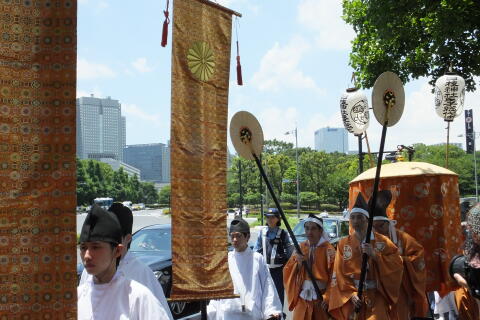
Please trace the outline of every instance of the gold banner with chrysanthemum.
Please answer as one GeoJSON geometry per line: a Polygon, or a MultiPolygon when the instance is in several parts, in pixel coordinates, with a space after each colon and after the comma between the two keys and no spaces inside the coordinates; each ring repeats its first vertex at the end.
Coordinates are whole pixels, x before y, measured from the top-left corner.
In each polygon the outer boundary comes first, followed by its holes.
{"type": "Polygon", "coordinates": [[[229,73],[230,67],[231,17],[232,13],[202,0],[183,0],[174,2],[172,63],[172,124],[171,128],[172,246],[173,280],[171,298],[175,300],[192,300],[233,297],[233,289],[228,269],[227,253],[226,202],[227,130],[229,73]]]}
{"type": "Polygon", "coordinates": [[[2,1],[0,8],[0,22],[2,30],[0,41],[0,251],[0,319],[76,319],[76,220],[75,216],[76,200],[76,164],[75,160],[76,144],[76,102],[76,37],[77,7],[75,0],[59,0],[55,1],[2,1]]]}

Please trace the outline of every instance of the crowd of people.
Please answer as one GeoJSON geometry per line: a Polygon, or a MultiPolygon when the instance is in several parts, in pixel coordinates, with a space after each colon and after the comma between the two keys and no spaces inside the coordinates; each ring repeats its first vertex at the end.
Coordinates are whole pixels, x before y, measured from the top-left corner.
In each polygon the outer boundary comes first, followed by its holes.
{"type": "MultiPolygon", "coordinates": [[[[348,215],[351,230],[350,235],[341,239],[335,248],[324,230],[322,218],[312,215],[303,220],[307,240],[299,244],[299,250],[295,250],[288,233],[282,229],[280,213],[274,208],[265,213],[267,224],[261,231],[253,249],[249,248],[250,228],[247,222],[240,217],[236,217],[229,226],[229,232],[234,250],[228,253],[228,264],[235,291],[239,298],[211,300],[207,307],[208,320],[240,320],[285,319],[285,301],[287,309],[293,312],[293,320],[354,319],[398,320],[411,319],[428,319],[433,313],[428,302],[426,291],[426,271],[423,246],[410,235],[396,228],[396,222],[387,217],[386,210],[392,198],[390,191],[379,191],[374,213],[369,211],[370,206],[359,192],[354,206],[348,215]],[[365,281],[360,285],[363,254],[368,256],[365,281]],[[373,215],[373,231],[370,236],[370,241],[366,241],[369,215],[373,215]],[[358,287],[364,288],[361,295],[358,287]]],[[[146,319],[172,319],[163,291],[148,267],[135,259],[128,251],[131,238],[133,218],[130,209],[116,203],[107,211],[94,206],[85,220],[80,237],[80,252],[85,268],[78,291],[78,319],[146,319]]],[[[469,211],[466,228],[467,238],[464,252],[467,275],[460,273],[451,274],[461,287],[454,294],[458,319],[480,320],[480,298],[477,284],[472,284],[480,268],[480,204],[469,211]]]]}

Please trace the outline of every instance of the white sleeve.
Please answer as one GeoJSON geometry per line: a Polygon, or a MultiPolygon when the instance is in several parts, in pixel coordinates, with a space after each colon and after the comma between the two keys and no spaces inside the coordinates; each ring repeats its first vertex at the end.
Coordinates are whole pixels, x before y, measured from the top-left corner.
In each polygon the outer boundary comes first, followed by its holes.
{"type": "Polygon", "coordinates": [[[217,300],[210,300],[209,304],[207,306],[207,319],[210,320],[217,320],[217,313],[219,305],[219,301],[217,300]]]}
{"type": "Polygon", "coordinates": [[[164,293],[163,289],[152,271],[149,267],[148,269],[145,273],[145,274],[147,278],[145,281],[145,285],[149,288],[162,305],[165,308],[170,320],[173,320],[173,317],[170,311],[170,309],[164,293]]]}
{"type": "Polygon", "coordinates": [[[162,287],[161,286],[150,267],[140,261],[129,253],[126,253],[130,255],[128,258],[127,256],[123,259],[128,259],[130,263],[121,266],[120,270],[125,273],[125,276],[138,282],[147,287],[152,293],[159,301],[166,311],[169,317],[168,319],[173,320],[173,316],[172,315],[162,287]]]}
{"type": "Polygon", "coordinates": [[[259,260],[259,274],[261,283],[263,302],[262,307],[262,311],[264,319],[268,319],[270,315],[281,314],[282,312],[282,308],[280,300],[274,283],[264,259],[259,260]]]}
{"type": "Polygon", "coordinates": [[[149,290],[145,290],[138,296],[136,306],[138,306],[137,310],[135,310],[135,314],[139,316],[135,319],[144,320],[166,320],[170,319],[170,317],[165,309],[149,290]]]}

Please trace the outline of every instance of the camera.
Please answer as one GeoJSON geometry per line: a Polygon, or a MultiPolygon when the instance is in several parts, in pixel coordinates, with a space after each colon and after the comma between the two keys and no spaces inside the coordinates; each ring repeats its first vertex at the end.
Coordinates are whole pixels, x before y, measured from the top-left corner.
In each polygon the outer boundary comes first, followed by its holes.
{"type": "Polygon", "coordinates": [[[469,265],[468,261],[464,255],[458,255],[453,257],[450,263],[449,269],[449,273],[452,278],[455,273],[460,274],[466,281],[473,297],[480,300],[480,268],[475,268],[469,265]]]}

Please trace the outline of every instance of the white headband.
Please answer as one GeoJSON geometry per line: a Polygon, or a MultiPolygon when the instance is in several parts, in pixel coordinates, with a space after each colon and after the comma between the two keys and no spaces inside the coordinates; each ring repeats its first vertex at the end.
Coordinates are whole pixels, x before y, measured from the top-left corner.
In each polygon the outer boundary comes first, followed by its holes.
{"type": "Polygon", "coordinates": [[[375,221],[388,221],[389,223],[389,232],[390,238],[394,244],[397,244],[398,240],[397,238],[397,234],[395,226],[396,226],[397,222],[396,220],[391,220],[384,216],[376,216],[372,219],[375,221]]]}
{"type": "Polygon", "coordinates": [[[330,241],[330,238],[323,227],[323,224],[320,219],[312,217],[309,217],[303,220],[304,224],[308,222],[311,222],[316,224],[322,228],[323,230],[322,236],[321,237],[316,245],[317,246],[318,246],[324,242],[326,241],[330,241]]]}
{"type": "Polygon", "coordinates": [[[323,229],[323,225],[322,223],[319,219],[311,217],[307,217],[309,218],[304,219],[304,224],[308,222],[312,222],[317,224],[318,225],[323,229]]]}
{"type": "Polygon", "coordinates": [[[358,207],[354,207],[350,212],[350,214],[356,212],[361,213],[368,218],[369,218],[369,212],[366,210],[358,207]]]}

